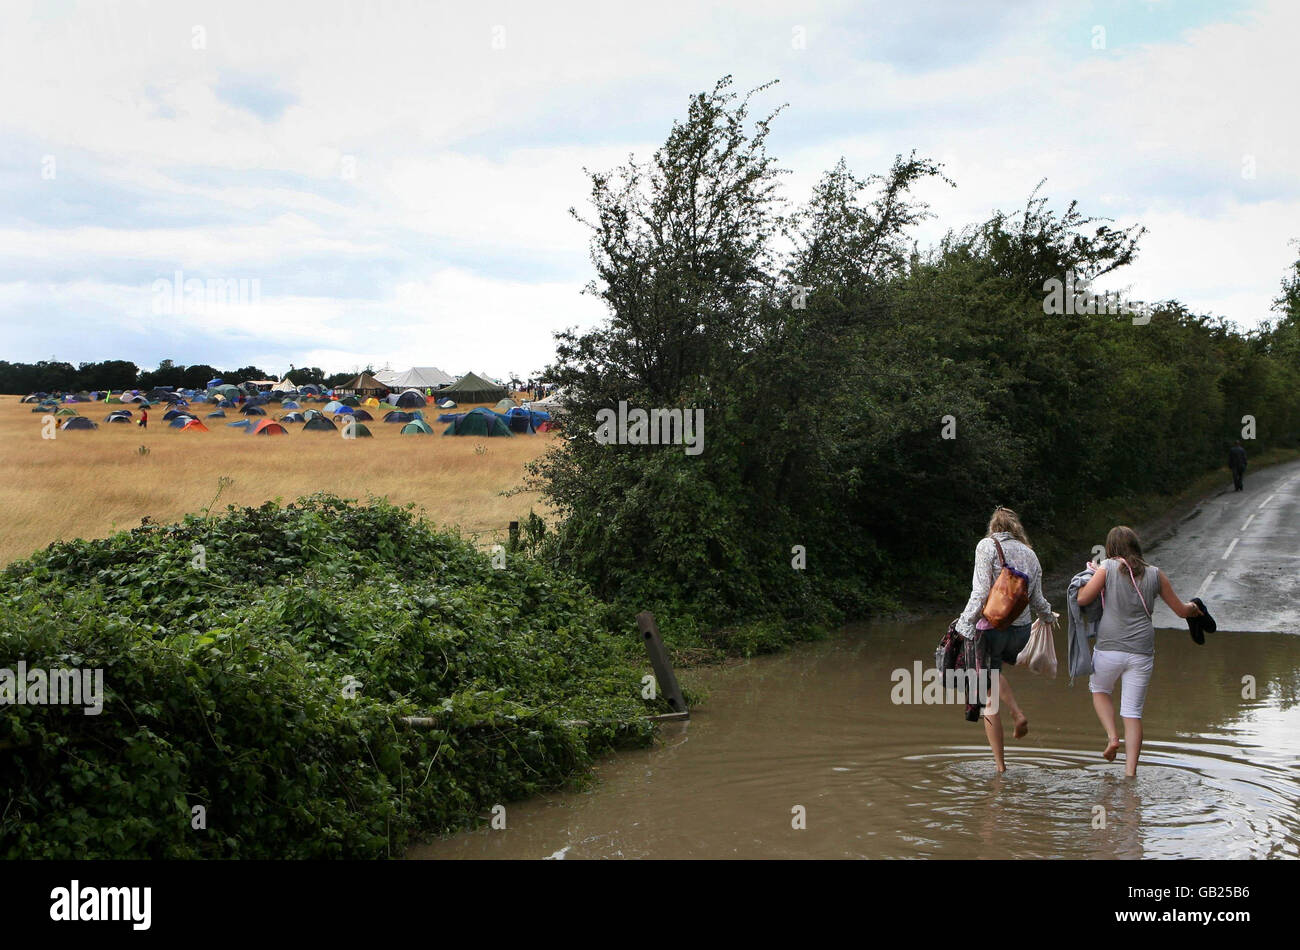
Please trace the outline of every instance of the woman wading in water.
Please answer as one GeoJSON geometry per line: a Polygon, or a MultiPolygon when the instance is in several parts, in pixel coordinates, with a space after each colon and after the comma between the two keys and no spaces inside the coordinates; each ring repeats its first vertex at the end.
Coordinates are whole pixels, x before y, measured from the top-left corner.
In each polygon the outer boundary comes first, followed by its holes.
{"type": "Polygon", "coordinates": [[[1135,777],[1143,738],[1141,714],[1153,669],[1155,635],[1152,614],[1157,592],[1175,614],[1184,619],[1202,614],[1197,604],[1179,601],[1166,574],[1145,562],[1137,533],[1125,525],[1110,529],[1105,544],[1106,557],[1086,585],[1079,589],[1077,603],[1086,606],[1102,595],[1103,605],[1093,656],[1093,671],[1089,684],[1095,711],[1107,735],[1107,744],[1102,754],[1107,761],[1114,761],[1119,745],[1112,692],[1117,682],[1122,682],[1120,714],[1125,728],[1125,775],[1135,777]]]}
{"type": "Polygon", "coordinates": [[[986,537],[977,543],[971,596],[956,625],[957,632],[970,641],[982,635],[989,646],[989,669],[996,672],[998,696],[984,707],[983,716],[985,729],[999,772],[1005,772],[1003,727],[1000,711],[1003,704],[1010,713],[1014,726],[1013,738],[1021,738],[1028,733],[1028,719],[1018,705],[1002,668],[1004,662],[1014,666],[1018,655],[1028,643],[1032,627],[1031,617],[1053,623],[1057,618],[1042,592],[1042,573],[1040,564],[1014,511],[1000,506],[993,513],[988,524],[986,537]],[[1004,629],[996,629],[983,618],[983,609],[1002,565],[998,553],[999,544],[1008,565],[1028,577],[1029,606],[1004,629]]]}

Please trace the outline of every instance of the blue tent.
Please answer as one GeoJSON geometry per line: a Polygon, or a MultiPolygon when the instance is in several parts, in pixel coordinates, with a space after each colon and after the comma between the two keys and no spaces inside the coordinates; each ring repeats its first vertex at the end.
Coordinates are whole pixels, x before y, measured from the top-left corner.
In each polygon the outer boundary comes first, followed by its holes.
{"type": "Polygon", "coordinates": [[[227,427],[233,427],[247,429],[251,427],[256,423],[251,419],[247,419],[237,422],[227,423],[227,427]]]}
{"type": "Polygon", "coordinates": [[[208,381],[205,388],[207,389],[211,389],[217,386],[223,385],[223,379],[218,377],[219,378],[214,378],[208,381]]]}
{"type": "Polygon", "coordinates": [[[209,414],[208,413],[207,418],[226,418],[225,410],[219,409],[209,414]]]}

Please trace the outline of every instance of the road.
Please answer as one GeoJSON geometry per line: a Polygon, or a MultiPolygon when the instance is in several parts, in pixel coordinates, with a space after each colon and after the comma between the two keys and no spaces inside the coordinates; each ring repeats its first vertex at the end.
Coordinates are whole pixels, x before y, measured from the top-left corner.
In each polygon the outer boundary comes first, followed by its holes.
{"type": "MultiPolygon", "coordinates": [[[[1245,473],[1244,492],[1234,492],[1225,466],[1223,491],[1204,499],[1173,533],[1147,553],[1149,561],[1167,572],[1178,596],[1188,601],[1194,596],[1202,597],[1221,631],[1300,633],[1300,460],[1245,473]]],[[[1186,628],[1186,621],[1178,618],[1161,600],[1153,617],[1157,628],[1186,628]]]]}

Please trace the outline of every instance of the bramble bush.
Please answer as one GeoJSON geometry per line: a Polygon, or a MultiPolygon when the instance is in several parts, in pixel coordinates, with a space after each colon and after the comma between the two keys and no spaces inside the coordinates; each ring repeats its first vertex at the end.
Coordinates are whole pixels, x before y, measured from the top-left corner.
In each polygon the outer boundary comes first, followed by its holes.
{"type": "Polygon", "coordinates": [[[611,631],[609,609],[574,580],[519,554],[500,572],[467,539],[433,530],[406,510],[377,500],[363,506],[320,494],[283,507],[273,503],[165,526],[149,525],[100,540],[59,543],[0,572],[0,667],[104,669],[104,709],[86,716],[81,706],[10,705],[0,719],[0,765],[6,777],[0,851],[7,858],[379,857],[399,855],[412,839],[470,824],[496,804],[582,779],[593,754],[652,739],[646,713],[667,710],[641,699],[641,678],[649,669],[637,639],[611,631]],[[402,716],[433,717],[437,728],[409,728],[402,716]],[[206,829],[191,827],[195,805],[206,809],[206,829]]]}

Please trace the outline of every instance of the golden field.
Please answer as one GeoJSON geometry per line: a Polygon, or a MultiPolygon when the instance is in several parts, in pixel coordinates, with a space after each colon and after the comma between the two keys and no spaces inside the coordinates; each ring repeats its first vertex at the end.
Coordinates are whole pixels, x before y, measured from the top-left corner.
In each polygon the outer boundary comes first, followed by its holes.
{"type": "MultiPolygon", "coordinates": [[[[286,424],[287,436],[253,436],[225,424],[245,417],[227,409],[227,419],[202,419],[217,407],[204,403],[190,407],[211,431],[182,431],[161,420],[166,404],[150,407],[149,429],[102,422],[112,409],[128,408],[139,418],[139,407],[77,402],[70,407],[100,426],[94,431],[59,431],[54,439],[41,439],[42,416],[11,395],[0,396],[0,566],[59,540],[100,537],[139,525],[143,517],[166,523],[206,508],[217,494],[221,475],[233,480],[221,493],[213,513],[228,505],[253,506],[279,498],[285,503],[320,490],[363,501],[373,494],[396,504],[414,503],[426,518],[438,525],[454,525],[483,542],[504,536],[508,522],[526,517],[530,508],[545,516],[546,510],[535,491],[503,497],[501,492],[521,486],[526,462],[543,454],[557,436],[552,432],[506,438],[442,437],[444,426],[433,421],[442,411],[431,405],[424,412],[435,432],[434,436],[400,435],[401,425],[382,423],[382,410],[369,409],[376,420],[366,424],[375,437],[345,441],[339,433],[303,432],[301,424],[286,424]]],[[[267,407],[267,418],[275,419],[287,412],[274,403],[267,407]]],[[[323,408],[323,403],[309,402],[302,408],[323,408]]]]}

